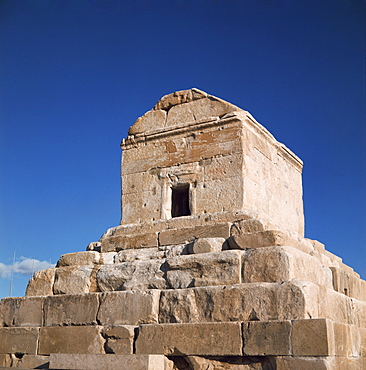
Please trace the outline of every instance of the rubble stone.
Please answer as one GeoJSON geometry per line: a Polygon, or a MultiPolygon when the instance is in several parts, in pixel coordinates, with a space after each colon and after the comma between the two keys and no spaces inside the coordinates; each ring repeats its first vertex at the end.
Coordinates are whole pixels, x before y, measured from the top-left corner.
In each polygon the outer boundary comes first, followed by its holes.
{"type": "Polygon", "coordinates": [[[106,340],[104,347],[106,352],[106,353],[123,354],[133,354],[133,346],[136,326],[124,326],[110,326],[102,328],[102,335],[106,340]]]}

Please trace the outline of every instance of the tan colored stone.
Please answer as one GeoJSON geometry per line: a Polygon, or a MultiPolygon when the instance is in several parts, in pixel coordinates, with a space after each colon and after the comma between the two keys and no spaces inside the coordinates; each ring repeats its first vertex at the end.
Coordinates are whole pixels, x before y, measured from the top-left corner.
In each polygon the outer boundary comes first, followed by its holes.
{"type": "Polygon", "coordinates": [[[102,244],[101,248],[102,252],[110,252],[123,250],[128,249],[140,248],[149,247],[156,247],[158,244],[157,233],[151,233],[149,234],[130,235],[118,236],[113,236],[102,239],[102,244]]]}
{"type": "Polygon", "coordinates": [[[92,292],[96,292],[95,276],[96,272],[96,268],[89,266],[68,266],[66,267],[61,267],[56,269],[55,280],[53,290],[54,294],[80,294],[92,292]]]}
{"type": "MultiPolygon", "coordinates": [[[[333,361],[328,357],[303,357],[281,356],[274,356],[272,360],[273,366],[274,364],[276,370],[321,370],[336,369],[333,365],[332,367],[333,361]]],[[[345,368],[340,368],[338,369],[342,370],[345,368]]]]}
{"type": "Polygon", "coordinates": [[[22,353],[31,354],[37,354],[37,349],[39,334],[39,328],[29,327],[5,327],[0,329],[0,354],[22,353]]]}
{"type": "Polygon", "coordinates": [[[166,125],[168,126],[173,126],[180,125],[186,123],[200,122],[219,119],[223,115],[239,110],[240,108],[216,98],[211,97],[209,98],[205,98],[182,104],[172,106],[169,110],[168,113],[166,125]]]}
{"type": "Polygon", "coordinates": [[[362,281],[357,273],[353,271],[346,271],[343,267],[344,264],[342,264],[341,267],[330,267],[332,272],[333,280],[333,286],[335,290],[348,296],[359,299],[363,299],[362,285],[362,281]]]}
{"type": "Polygon", "coordinates": [[[134,135],[140,133],[146,133],[164,127],[166,122],[166,111],[157,109],[158,110],[151,110],[146,113],[135,121],[135,123],[130,128],[128,132],[129,135],[134,135]]]}
{"type": "Polygon", "coordinates": [[[43,327],[40,329],[39,352],[40,355],[47,355],[53,353],[86,354],[100,354],[104,353],[104,341],[100,333],[100,327],[96,326],[55,326],[51,327],[43,327]]]}
{"type": "Polygon", "coordinates": [[[159,323],[181,323],[245,321],[252,320],[266,321],[273,320],[287,320],[307,318],[309,313],[314,315],[307,303],[310,299],[306,289],[293,283],[253,283],[222,286],[215,286],[161,291],[159,318],[159,323]]]}
{"type": "Polygon", "coordinates": [[[241,220],[237,222],[235,222],[233,226],[231,231],[231,235],[236,235],[244,233],[249,233],[261,231],[264,231],[264,226],[262,222],[256,219],[248,219],[246,220],[241,220]]]}
{"type": "Polygon", "coordinates": [[[241,323],[197,323],[195,324],[170,324],[148,325],[141,325],[136,343],[136,354],[163,354],[171,356],[188,355],[206,355],[210,356],[242,355],[242,346],[241,323]]]}
{"type": "Polygon", "coordinates": [[[294,356],[328,356],[334,354],[334,340],[332,322],[326,319],[314,319],[310,320],[297,320],[293,321],[291,339],[294,356]]]}
{"type": "Polygon", "coordinates": [[[51,269],[42,270],[35,272],[33,276],[29,281],[26,291],[26,296],[32,296],[53,295],[53,286],[55,278],[55,274],[56,270],[55,268],[49,268],[51,269]]]}
{"type": "Polygon", "coordinates": [[[86,249],[86,251],[95,251],[100,252],[101,248],[101,244],[98,240],[98,242],[93,242],[89,243],[86,249]]]}
{"type": "Polygon", "coordinates": [[[160,250],[159,250],[157,246],[156,248],[131,249],[128,249],[119,251],[115,257],[114,261],[115,263],[130,262],[137,260],[141,260],[160,259],[165,257],[165,252],[160,250]]]}
{"type": "Polygon", "coordinates": [[[97,281],[100,291],[104,292],[108,291],[131,290],[156,289],[165,289],[167,285],[164,276],[165,271],[164,264],[165,260],[137,260],[132,262],[116,263],[112,265],[105,265],[100,268],[97,274],[97,281]]]}
{"type": "Polygon", "coordinates": [[[238,235],[234,235],[227,240],[231,249],[241,249],[256,248],[276,246],[292,246],[297,247],[299,243],[295,240],[291,239],[286,233],[276,230],[269,230],[265,231],[261,231],[249,233],[243,233],[238,235]]]}
{"type": "Polygon", "coordinates": [[[248,322],[243,322],[244,354],[250,356],[284,355],[291,355],[291,342],[290,338],[291,332],[291,321],[271,321],[267,322],[253,321],[248,322]]]}
{"type": "Polygon", "coordinates": [[[105,253],[99,253],[101,254],[101,258],[100,263],[103,264],[113,264],[115,261],[115,256],[118,254],[115,252],[107,252],[105,253]]]}
{"type": "Polygon", "coordinates": [[[238,251],[224,251],[217,253],[209,253],[192,255],[180,256],[167,259],[166,264],[167,271],[166,276],[168,286],[174,289],[178,289],[192,287],[216,285],[237,284],[241,283],[241,253],[238,251]]]}
{"type": "Polygon", "coordinates": [[[42,326],[43,322],[42,311],[44,297],[33,297],[13,298],[11,297],[2,299],[0,303],[0,312],[2,319],[1,326],[10,327],[19,327],[23,326],[28,327],[35,327],[42,326]]]}
{"type": "Polygon", "coordinates": [[[11,368],[32,369],[48,369],[49,367],[49,356],[31,355],[25,354],[21,356],[17,357],[16,355],[12,354],[11,357],[11,368]]]}
{"type": "Polygon", "coordinates": [[[106,341],[104,346],[106,353],[123,354],[133,354],[133,346],[136,326],[111,326],[102,328],[102,335],[106,341]]]}
{"type": "Polygon", "coordinates": [[[12,356],[9,354],[0,354],[0,367],[11,367],[13,361],[12,360],[12,356]]]}
{"type": "Polygon", "coordinates": [[[61,256],[58,261],[56,267],[73,266],[78,265],[76,266],[85,265],[90,265],[99,264],[100,262],[100,254],[99,252],[91,251],[86,251],[82,252],[70,253],[62,255],[61,256]]]}
{"type": "Polygon", "coordinates": [[[225,224],[209,225],[203,225],[195,227],[190,227],[179,229],[163,230],[159,235],[159,245],[167,245],[182,244],[191,242],[199,238],[218,238],[220,237],[225,239],[230,236],[230,223],[223,223],[225,224]]]}
{"type": "Polygon", "coordinates": [[[224,241],[226,240],[223,238],[199,238],[194,241],[189,249],[190,253],[196,254],[205,253],[218,252],[222,251],[224,241]]]}
{"type": "Polygon", "coordinates": [[[217,357],[189,356],[183,357],[191,366],[193,370],[212,370],[216,369],[223,370],[256,370],[271,369],[271,361],[266,357],[249,357],[237,356],[217,357]]]}
{"type": "Polygon", "coordinates": [[[168,94],[162,97],[155,106],[154,109],[160,109],[169,110],[173,106],[180,104],[187,103],[194,100],[202,99],[207,97],[207,93],[204,92],[196,88],[191,88],[193,89],[179,91],[168,94]]]}
{"type": "Polygon", "coordinates": [[[44,326],[85,325],[96,325],[97,321],[96,319],[99,306],[98,294],[93,293],[89,294],[65,295],[50,296],[45,298],[44,305],[44,326]]]}
{"type": "Polygon", "coordinates": [[[245,254],[243,260],[243,282],[274,282],[289,281],[295,279],[306,281],[310,281],[332,289],[332,275],[330,269],[321,265],[318,259],[293,247],[266,247],[264,248],[257,248],[248,250],[245,254]]]}
{"type": "Polygon", "coordinates": [[[50,355],[50,368],[57,369],[99,370],[101,369],[106,370],[127,369],[130,370],[171,370],[165,365],[166,356],[158,355],[124,355],[110,354],[106,355],[96,354],[70,354],[56,353],[50,355]]]}
{"type": "Polygon", "coordinates": [[[101,325],[136,325],[144,323],[157,323],[158,321],[160,291],[156,290],[150,290],[148,291],[127,291],[103,293],[101,297],[100,309],[99,309],[97,317],[98,321],[101,325]]]}

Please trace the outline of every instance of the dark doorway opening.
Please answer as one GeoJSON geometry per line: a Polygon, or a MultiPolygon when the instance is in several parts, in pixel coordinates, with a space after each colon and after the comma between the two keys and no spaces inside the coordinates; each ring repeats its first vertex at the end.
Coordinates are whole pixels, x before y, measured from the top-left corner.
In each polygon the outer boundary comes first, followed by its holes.
{"type": "Polygon", "coordinates": [[[184,184],[186,185],[181,185],[174,187],[172,187],[172,202],[171,213],[172,217],[176,217],[185,216],[191,215],[191,213],[189,205],[189,184],[184,184]]]}

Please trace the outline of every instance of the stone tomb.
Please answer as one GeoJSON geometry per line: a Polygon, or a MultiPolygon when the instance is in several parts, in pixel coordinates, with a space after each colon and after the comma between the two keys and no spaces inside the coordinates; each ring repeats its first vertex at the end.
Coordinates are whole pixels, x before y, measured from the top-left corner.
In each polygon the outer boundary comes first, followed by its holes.
{"type": "Polygon", "coordinates": [[[338,257],[327,251],[322,243],[305,238],[302,196],[301,160],[277,140],[246,111],[194,88],[167,95],[131,126],[127,139],[122,140],[122,223],[106,231],[99,241],[89,244],[86,251],[61,255],[56,267],[36,272],[29,282],[25,297],[3,299],[0,304],[0,367],[71,369],[152,369],[156,370],[213,369],[360,369],[366,368],[366,283],[338,257]]]}

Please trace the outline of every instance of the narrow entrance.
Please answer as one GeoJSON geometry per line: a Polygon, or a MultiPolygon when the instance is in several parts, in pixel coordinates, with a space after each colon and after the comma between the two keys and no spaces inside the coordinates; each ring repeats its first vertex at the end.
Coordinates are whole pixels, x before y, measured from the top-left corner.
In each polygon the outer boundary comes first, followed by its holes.
{"type": "Polygon", "coordinates": [[[189,184],[184,184],[186,185],[181,185],[174,187],[172,187],[172,197],[171,216],[174,217],[178,217],[191,215],[191,211],[189,205],[189,184]]]}

